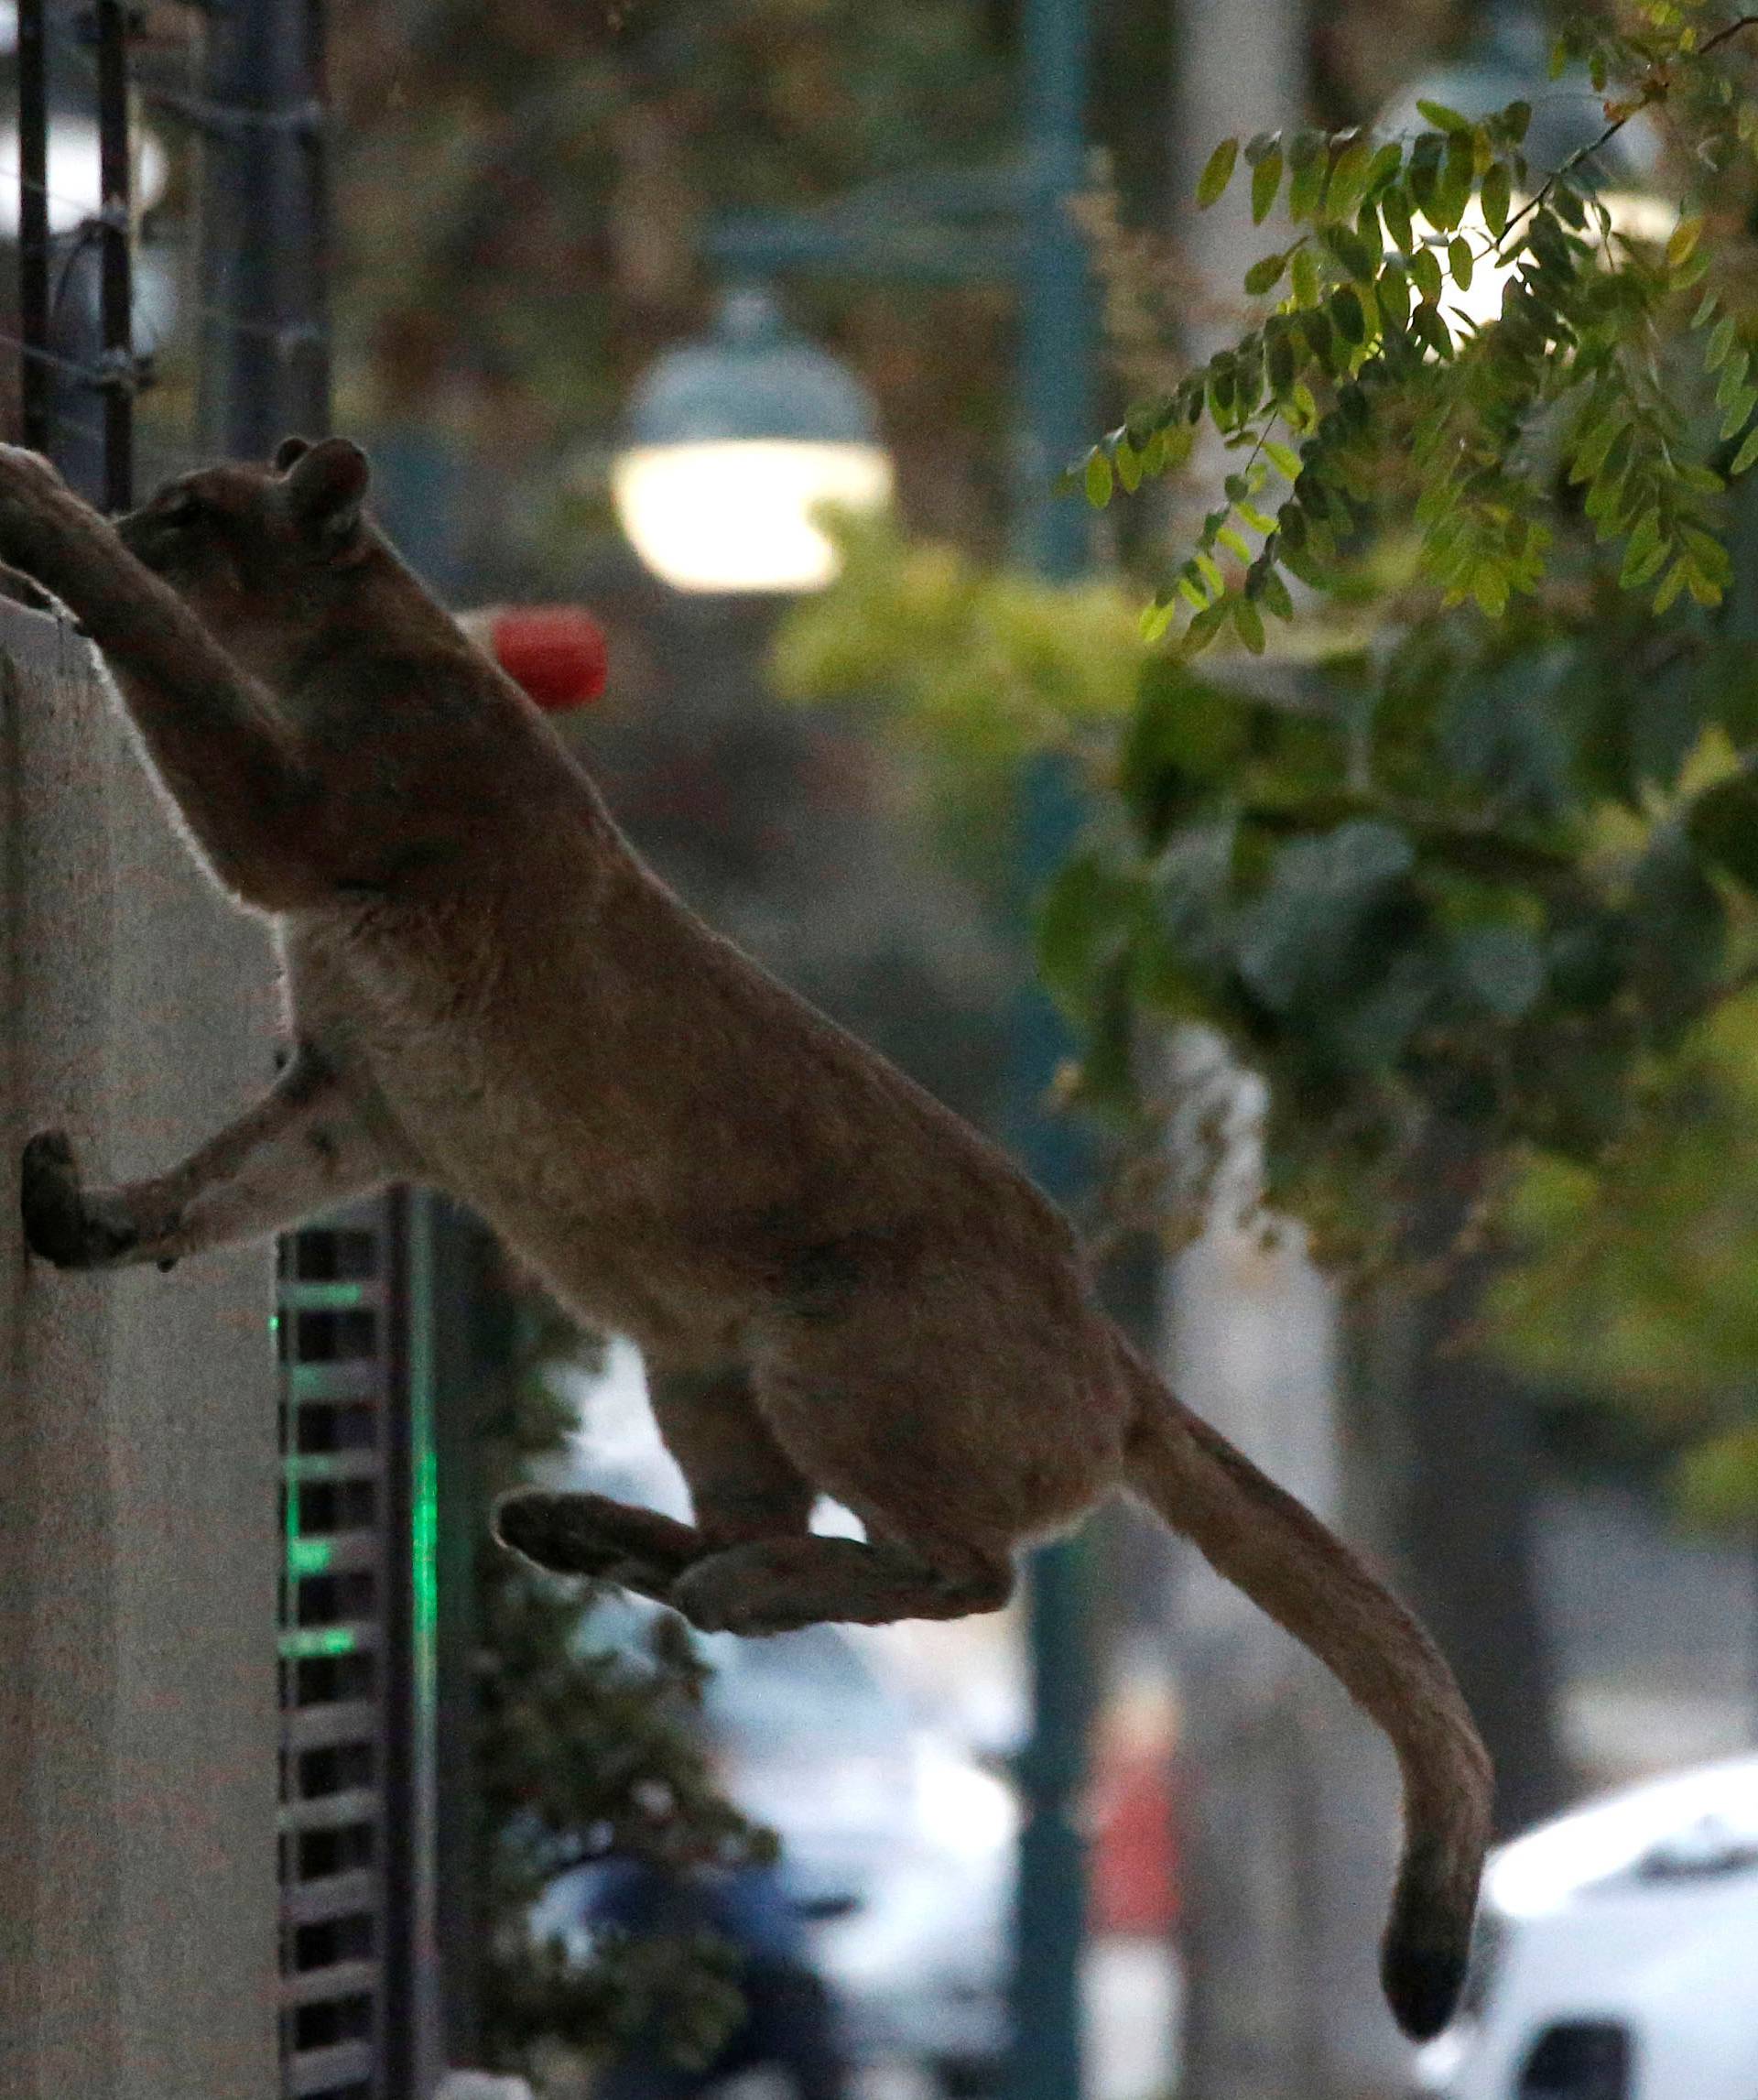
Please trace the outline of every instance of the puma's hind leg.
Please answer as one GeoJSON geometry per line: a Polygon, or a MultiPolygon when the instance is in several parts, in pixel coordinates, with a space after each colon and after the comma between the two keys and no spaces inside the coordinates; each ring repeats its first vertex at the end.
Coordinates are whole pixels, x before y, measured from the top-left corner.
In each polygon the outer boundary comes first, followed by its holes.
{"type": "Polygon", "coordinates": [[[657,1424],[689,1485],[696,1522],[691,1525],[596,1494],[515,1490],[502,1498],[495,1514],[496,1536],[547,1570],[610,1581],[650,1597],[671,1603],[677,1583],[693,1564],[737,1543],[806,1534],[815,1492],[784,1454],[756,1409],[745,1371],[732,1365],[708,1371],[654,1365],[648,1374],[650,1398],[657,1424]]]}
{"type": "Polygon", "coordinates": [[[655,1364],[648,1368],[649,1398],[657,1426],[689,1487],[696,1526],[705,1552],[753,1540],[806,1535],[817,1494],[815,1487],[787,1455],[759,1409],[749,1372],[742,1364],[729,1364],[706,1371],[655,1364]]]}
{"type": "Polygon", "coordinates": [[[496,1540],[548,1572],[606,1581],[665,1603],[678,1577],[709,1550],[698,1529],[660,1514],[593,1493],[512,1489],[499,1499],[493,1518],[496,1540]]]}
{"type": "Polygon", "coordinates": [[[939,1562],[903,1546],[832,1536],[753,1540],[701,1558],[677,1581],[669,1600],[698,1629],[754,1635],[777,1633],[825,1621],[877,1625],[909,1618],[950,1618],[998,1609],[1008,1601],[1015,1580],[1011,1561],[963,1551],[939,1562]]]}

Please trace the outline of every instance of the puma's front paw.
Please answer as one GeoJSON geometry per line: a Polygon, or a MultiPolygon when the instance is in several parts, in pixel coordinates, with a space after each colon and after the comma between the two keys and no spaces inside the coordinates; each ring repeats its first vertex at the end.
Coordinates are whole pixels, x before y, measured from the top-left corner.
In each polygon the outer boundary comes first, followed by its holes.
{"type": "Polygon", "coordinates": [[[38,1133],[27,1143],[21,1161],[21,1215],[27,1245],[34,1254],[61,1268],[83,1268],[103,1266],[124,1257],[136,1245],[137,1235],[120,1221],[106,1220],[88,1208],[81,1195],[78,1165],[69,1138],[60,1131],[38,1133]]]}
{"type": "Polygon", "coordinates": [[[56,466],[42,454],[23,447],[0,443],[0,496],[26,497],[34,493],[38,495],[65,493],[66,484],[56,466]]]}
{"type": "Polygon", "coordinates": [[[33,569],[33,556],[39,551],[45,517],[50,510],[64,513],[68,506],[81,507],[54,466],[41,455],[21,447],[0,444],[0,560],[27,571],[33,569]]]}

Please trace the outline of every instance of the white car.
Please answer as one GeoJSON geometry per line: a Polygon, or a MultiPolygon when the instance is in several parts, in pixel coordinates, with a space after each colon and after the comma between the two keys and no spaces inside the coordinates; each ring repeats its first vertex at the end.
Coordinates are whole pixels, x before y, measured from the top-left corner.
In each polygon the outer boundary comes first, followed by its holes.
{"type": "Polygon", "coordinates": [[[1435,2100],[1753,2100],[1758,2095],[1758,1757],[1742,1757],[1636,1785],[1542,1825],[1497,1851],[1489,1866],[1471,1975],[1460,2016],[1417,2056],[1417,2092],[1435,2100]]]}
{"type": "MultiPolygon", "coordinates": [[[[780,1835],[786,1895],[803,1923],[812,1967],[832,1993],[843,2044],[856,2064],[910,2062],[928,2072],[949,2096],[986,2092],[996,2084],[1005,2040],[1005,2003],[1018,1810],[1013,1790],[950,1740],[917,1726],[839,1627],[817,1626],[756,1641],[722,1635],[693,1637],[713,1668],[703,1700],[722,1786],[739,1810],[780,1835]]],[[[549,1886],[532,1916],[534,1937],[559,1936],[580,1958],[589,1956],[592,1933],[586,1924],[597,1868],[574,1868],[549,1886]]],[[[605,1598],[585,1624],[586,1646],[628,1646],[655,1608],[631,1598],[605,1598]]]]}

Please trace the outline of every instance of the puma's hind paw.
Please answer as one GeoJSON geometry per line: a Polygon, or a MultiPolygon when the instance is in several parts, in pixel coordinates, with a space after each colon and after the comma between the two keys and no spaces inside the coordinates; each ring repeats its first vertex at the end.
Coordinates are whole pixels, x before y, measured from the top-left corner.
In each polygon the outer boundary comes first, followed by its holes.
{"type": "Polygon", "coordinates": [[[20,1208],[25,1238],[32,1253],[61,1268],[85,1268],[103,1266],[124,1257],[136,1243],[137,1234],[119,1221],[107,1220],[89,1209],[82,1199],[77,1159],[64,1131],[38,1133],[27,1143],[21,1160],[20,1208]]]}
{"type": "Polygon", "coordinates": [[[500,1497],[494,1513],[494,1533],[500,1542],[548,1571],[606,1581],[663,1602],[682,1570],[704,1551],[700,1537],[693,1529],[655,1512],[623,1505],[598,1495],[514,1490],[500,1497]]]}

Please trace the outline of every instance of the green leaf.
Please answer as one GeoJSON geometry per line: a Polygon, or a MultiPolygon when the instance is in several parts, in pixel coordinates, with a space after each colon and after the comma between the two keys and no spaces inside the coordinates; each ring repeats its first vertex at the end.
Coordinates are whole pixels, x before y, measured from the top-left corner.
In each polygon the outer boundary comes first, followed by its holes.
{"type": "Polygon", "coordinates": [[[1731,439],[1744,428],[1754,406],[1758,406],[1758,390],[1748,385],[1742,385],[1727,405],[1719,433],[1722,441],[1731,439]]]}
{"type": "Polygon", "coordinates": [[[1139,486],[1143,476],[1141,457],[1125,437],[1118,440],[1113,449],[1113,463],[1117,477],[1126,493],[1134,494],[1139,486]]]}
{"type": "Polygon", "coordinates": [[[1113,476],[1111,463],[1102,452],[1095,450],[1089,457],[1085,466],[1084,484],[1087,499],[1094,508],[1102,508],[1108,505],[1112,495],[1113,476]]]}
{"type": "Polygon", "coordinates": [[[1463,236],[1456,236],[1449,245],[1449,257],[1451,273],[1455,283],[1461,291],[1469,289],[1472,279],[1473,268],[1473,256],[1468,241],[1463,236]]]}
{"type": "Polygon", "coordinates": [[[1310,248],[1303,245],[1293,254],[1291,268],[1293,294],[1299,308],[1309,308],[1316,304],[1319,295],[1319,282],[1318,267],[1310,248]]]}
{"type": "Polygon", "coordinates": [[[1492,237],[1499,241],[1506,230],[1511,205],[1511,180],[1506,164],[1497,161],[1483,176],[1481,190],[1481,202],[1485,223],[1492,237]]]}
{"type": "Polygon", "coordinates": [[[1729,469],[1730,478],[1735,477],[1746,472],[1758,458],[1758,427],[1754,427],[1745,437],[1729,469]]]}
{"type": "Polygon", "coordinates": [[[1261,258],[1249,268],[1243,277],[1243,290],[1252,297],[1260,296],[1270,291],[1282,277],[1288,259],[1286,253],[1278,252],[1261,258]]]}
{"type": "Polygon", "coordinates": [[[1388,329],[1401,331],[1407,326],[1411,306],[1409,283],[1405,273],[1394,264],[1383,270],[1374,287],[1376,298],[1388,329]]]}
{"type": "Polygon", "coordinates": [[[1453,945],[1456,968],[1470,993],[1503,1021],[1516,1021],[1530,1010],[1544,991],[1547,974],[1544,952],[1536,938],[1523,928],[1510,925],[1486,925],[1467,929],[1455,936],[1453,945]]]}
{"type": "Polygon", "coordinates": [[[1344,148],[1331,167],[1324,195],[1323,210],[1327,218],[1344,223],[1353,218],[1363,195],[1373,154],[1372,138],[1362,132],[1344,148]]]}
{"type": "Polygon", "coordinates": [[[1282,317],[1276,316],[1283,325],[1267,327],[1265,338],[1265,374],[1271,391],[1278,398],[1287,394],[1294,383],[1297,366],[1297,349],[1294,331],[1282,317]]]}
{"type": "Polygon", "coordinates": [[[1196,191],[1198,208],[1205,209],[1213,204],[1225,191],[1235,167],[1239,147],[1238,139],[1230,137],[1222,140],[1212,152],[1200,176],[1196,191]]]}
{"type": "Polygon", "coordinates": [[[1359,946],[1367,920],[1406,877],[1416,860],[1409,840],[1389,823],[1356,820],[1318,836],[1297,840],[1277,855],[1267,888],[1245,916],[1235,964],[1247,986],[1274,1012],[1286,1013],[1302,1004],[1332,999],[1340,986],[1358,975],[1359,946]]]}
{"type": "Polygon", "coordinates": [[[1717,295],[1712,288],[1705,293],[1688,325],[1695,332],[1706,325],[1715,315],[1719,303],[1717,295]]]}
{"type": "Polygon", "coordinates": [[[1651,556],[1657,552],[1663,560],[1666,551],[1658,506],[1650,506],[1643,515],[1627,540],[1619,581],[1621,587],[1630,587],[1651,556]]]}
{"type": "Polygon", "coordinates": [[[1251,186],[1251,206],[1253,223],[1261,223],[1272,209],[1280,184],[1284,163],[1280,146],[1273,147],[1253,169],[1251,186]]]}
{"type": "Polygon", "coordinates": [[[1382,144],[1374,153],[1367,172],[1364,190],[1369,198],[1378,199],[1381,192],[1401,168],[1403,159],[1403,147],[1397,140],[1388,140],[1382,144]]]}
{"type": "Polygon", "coordinates": [[[1290,178],[1286,206],[1291,220],[1302,223],[1310,217],[1319,202],[1327,169],[1329,149],[1324,135],[1308,130],[1297,133],[1286,149],[1290,178]]]}
{"type": "Polygon", "coordinates": [[[1438,130],[1450,134],[1470,134],[1473,128],[1471,122],[1459,112],[1438,101],[1419,97],[1416,106],[1425,120],[1438,130]]]}
{"type": "Polygon", "coordinates": [[[1601,420],[1578,433],[1574,447],[1574,457],[1568,477],[1572,484],[1591,481],[1597,477],[1617,439],[1631,424],[1632,411],[1627,404],[1619,402],[1601,420]]]}
{"type": "Polygon", "coordinates": [[[1330,320],[1325,308],[1318,307],[1301,315],[1301,329],[1315,356],[1327,371],[1334,369],[1338,354],[1330,320]]]}
{"type": "Polygon", "coordinates": [[[1423,303],[1433,305],[1442,294],[1444,281],[1438,261],[1433,249],[1421,245],[1411,257],[1410,275],[1423,303]]]}
{"type": "Polygon", "coordinates": [[[1256,606],[1250,599],[1243,596],[1235,596],[1232,601],[1233,625],[1246,648],[1254,655],[1263,653],[1266,639],[1263,618],[1256,606]]]}
{"type": "Polygon", "coordinates": [[[1293,618],[1295,607],[1286,583],[1277,571],[1272,566],[1263,570],[1258,594],[1263,604],[1276,616],[1286,621],[1293,618]]]}
{"type": "Polygon", "coordinates": [[[1371,281],[1377,268],[1377,259],[1369,244],[1351,229],[1346,226],[1327,224],[1320,233],[1323,244],[1350,277],[1363,282],[1371,281]]]}
{"type": "Polygon", "coordinates": [[[1396,248],[1407,256],[1415,244],[1415,233],[1409,196],[1404,185],[1399,182],[1387,188],[1378,201],[1381,215],[1390,238],[1396,248]]]}
{"type": "Polygon", "coordinates": [[[1329,311],[1338,332],[1345,342],[1353,346],[1358,346],[1365,343],[1367,331],[1365,314],[1359,296],[1352,286],[1345,286],[1333,295],[1329,303],[1329,311]]]}
{"type": "Polygon", "coordinates": [[[1227,616],[1227,603],[1223,598],[1193,617],[1186,629],[1181,643],[1183,653],[1189,657],[1198,654],[1212,641],[1227,616]]]}
{"type": "Polygon", "coordinates": [[[1682,220],[1668,238],[1666,248],[1666,258],[1669,267],[1677,269],[1687,261],[1695,250],[1703,230],[1704,223],[1701,215],[1682,220]]]}
{"type": "Polygon", "coordinates": [[[1450,359],[1455,352],[1450,335],[1436,307],[1426,302],[1416,308],[1412,318],[1413,329],[1429,348],[1443,359],[1450,359]]]}
{"type": "Polygon", "coordinates": [[[1705,369],[1710,372],[1716,371],[1730,354],[1734,343],[1737,325],[1735,316],[1728,314],[1716,323],[1709,335],[1705,352],[1705,369]]]}
{"type": "Polygon", "coordinates": [[[1249,562],[1252,559],[1252,549],[1242,534],[1232,525],[1223,525],[1215,535],[1217,543],[1233,553],[1243,561],[1249,562]]]}
{"type": "Polygon", "coordinates": [[[1509,103],[1502,114],[1502,128],[1507,137],[1517,147],[1525,138],[1533,114],[1531,103],[1524,99],[1515,99],[1509,103]]]}
{"type": "Polygon", "coordinates": [[[1469,132],[1449,134],[1441,173],[1433,203],[1426,213],[1439,231],[1451,232],[1460,222],[1471,193],[1475,175],[1472,139],[1469,132]]]}
{"type": "Polygon", "coordinates": [[[1292,448],[1277,441],[1266,441],[1264,447],[1264,453],[1284,477],[1291,484],[1297,481],[1301,470],[1301,462],[1292,448]]]}
{"type": "Polygon", "coordinates": [[[1093,851],[1079,852],[1059,867],[1041,898],[1035,913],[1036,949],[1040,976],[1060,1003],[1078,1011],[1085,1006],[1094,977],[1121,947],[1127,936],[1127,919],[1138,893],[1093,851]]]}

